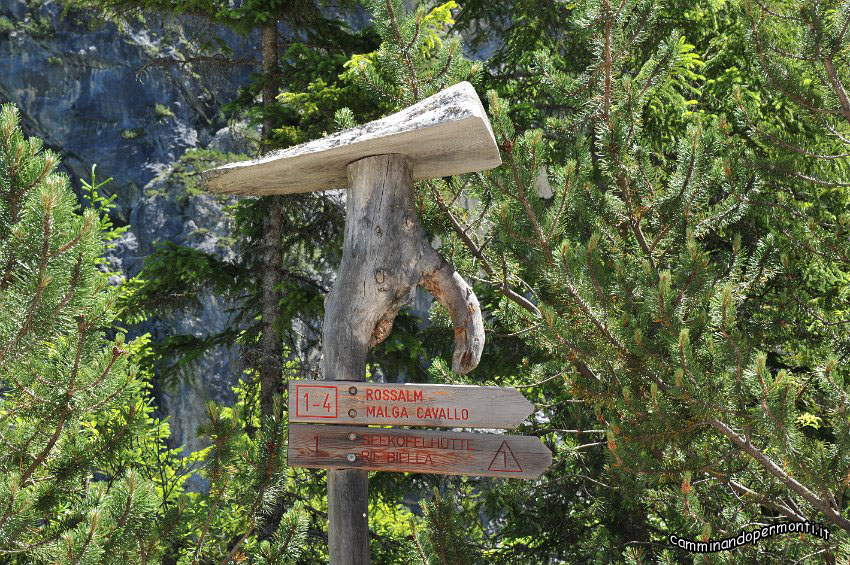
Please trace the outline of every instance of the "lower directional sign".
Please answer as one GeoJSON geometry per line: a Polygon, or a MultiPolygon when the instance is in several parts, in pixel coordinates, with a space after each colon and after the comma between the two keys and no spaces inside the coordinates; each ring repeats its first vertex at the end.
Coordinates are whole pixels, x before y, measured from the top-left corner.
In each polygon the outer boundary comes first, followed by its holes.
{"type": "Polygon", "coordinates": [[[349,468],[369,470],[466,475],[532,479],[539,477],[550,465],[552,460],[551,451],[536,437],[497,434],[319,425],[290,423],[288,457],[290,466],[333,469],[349,468]]]}

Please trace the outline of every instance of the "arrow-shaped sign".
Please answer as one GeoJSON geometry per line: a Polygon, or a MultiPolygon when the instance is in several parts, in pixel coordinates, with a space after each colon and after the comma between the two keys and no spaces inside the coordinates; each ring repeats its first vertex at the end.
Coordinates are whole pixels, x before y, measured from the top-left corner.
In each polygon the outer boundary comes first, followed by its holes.
{"type": "Polygon", "coordinates": [[[400,384],[328,381],[289,381],[289,421],[307,423],[397,425],[464,428],[507,429],[517,426],[534,411],[534,406],[515,388],[454,385],[400,384]]]}
{"type": "Polygon", "coordinates": [[[552,455],[548,448],[536,437],[494,434],[441,431],[290,424],[288,454],[289,466],[334,469],[348,468],[379,471],[409,472],[533,479],[538,477],[551,465],[552,455]]]}

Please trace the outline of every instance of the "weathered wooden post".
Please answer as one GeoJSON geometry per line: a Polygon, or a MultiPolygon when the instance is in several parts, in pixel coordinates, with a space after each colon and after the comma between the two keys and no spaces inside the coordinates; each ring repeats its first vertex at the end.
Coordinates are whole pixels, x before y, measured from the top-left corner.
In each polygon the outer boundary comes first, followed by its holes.
{"type": "MultiPolygon", "coordinates": [[[[463,374],[477,366],[485,342],[480,306],[470,286],[425,240],[414,204],[413,181],[489,169],[502,163],[490,125],[472,85],[462,82],[391,116],[311,142],[266,155],[256,160],[228,165],[207,173],[208,188],[217,192],[253,195],[284,194],[348,187],[344,249],[336,281],[327,300],[323,331],[324,374],[327,380],[353,382],[342,394],[357,395],[357,382],[364,380],[368,350],[388,337],[395,316],[414,286],[420,283],[449,310],[455,329],[455,348],[452,361],[453,370],[463,374]]],[[[329,547],[331,563],[361,565],[369,562],[367,470],[338,468],[329,470],[328,487],[329,523],[329,547]]],[[[347,454],[348,462],[360,464],[355,453],[347,454]]]]}

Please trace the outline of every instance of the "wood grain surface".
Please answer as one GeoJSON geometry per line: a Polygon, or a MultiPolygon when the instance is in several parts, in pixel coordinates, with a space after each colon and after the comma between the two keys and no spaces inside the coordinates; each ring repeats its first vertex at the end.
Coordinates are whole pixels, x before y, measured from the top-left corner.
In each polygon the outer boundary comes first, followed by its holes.
{"type": "Polygon", "coordinates": [[[410,159],[401,154],[366,157],[348,166],[350,187],[346,204],[346,222],[342,258],[334,285],[326,300],[323,333],[325,379],[360,381],[365,379],[366,360],[369,349],[382,342],[390,333],[396,314],[407,301],[414,286],[421,283],[450,312],[455,328],[455,348],[452,359],[452,369],[463,374],[477,366],[484,346],[485,337],[480,306],[473,290],[447,261],[429,245],[419,221],[413,193],[410,159]]]}
{"type": "Polygon", "coordinates": [[[292,423],[289,427],[288,457],[290,466],[296,467],[446,474],[531,479],[537,478],[551,465],[552,455],[548,448],[536,437],[479,433],[303,424],[292,423]]]}
{"type": "Polygon", "coordinates": [[[375,121],[319,139],[268,154],[258,159],[233,163],[205,172],[203,176],[208,188],[215,192],[255,195],[288,194],[346,187],[346,168],[349,163],[367,156],[397,153],[411,158],[413,179],[434,178],[489,169],[501,165],[501,159],[488,118],[474,89],[468,82],[461,82],[397,113],[375,121]]]}
{"type": "Polygon", "coordinates": [[[509,429],[517,426],[534,411],[534,407],[516,388],[455,385],[366,383],[294,380],[289,382],[289,410],[288,417],[290,422],[360,425],[394,425],[463,428],[509,429]]]}

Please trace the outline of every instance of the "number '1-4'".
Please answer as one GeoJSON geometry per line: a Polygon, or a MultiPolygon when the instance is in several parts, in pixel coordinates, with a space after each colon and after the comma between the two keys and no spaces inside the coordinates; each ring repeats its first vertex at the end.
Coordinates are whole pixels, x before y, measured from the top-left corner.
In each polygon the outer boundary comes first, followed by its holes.
{"type": "MultiPolygon", "coordinates": [[[[326,394],[323,403],[316,403],[312,404],[313,407],[323,407],[325,410],[330,411],[331,407],[329,400],[330,394],[326,394]]],[[[304,392],[305,406],[308,411],[311,405],[309,400],[309,392],[304,392]]]]}

